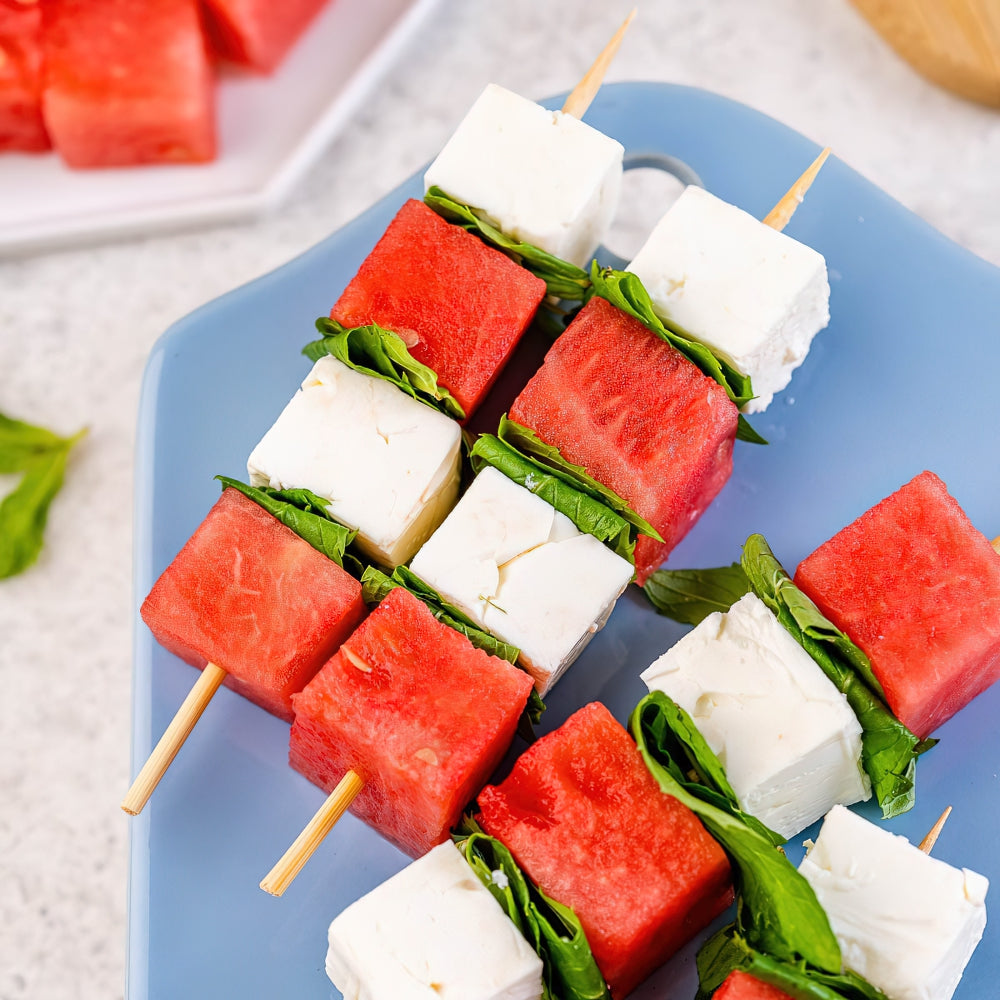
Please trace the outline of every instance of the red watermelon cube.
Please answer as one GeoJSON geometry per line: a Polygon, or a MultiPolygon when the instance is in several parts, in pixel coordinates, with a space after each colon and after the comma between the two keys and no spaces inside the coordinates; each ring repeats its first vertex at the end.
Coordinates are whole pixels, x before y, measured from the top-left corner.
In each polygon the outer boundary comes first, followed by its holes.
{"type": "Polygon", "coordinates": [[[275,69],[327,0],[206,0],[202,0],[209,38],[216,55],[263,72],[269,72],[275,69]]]}
{"type": "Polygon", "coordinates": [[[239,491],[227,488],[204,520],[154,586],[141,607],[142,616],[159,643],[199,669],[211,661],[229,672],[225,684],[287,722],[292,720],[292,695],[301,690],[363,618],[365,610],[358,581],[239,491]]]}
{"type": "Polygon", "coordinates": [[[440,383],[454,395],[469,417],[476,409],[524,333],[546,293],[544,282],[465,230],[442,219],[423,203],[412,199],[406,202],[330,312],[332,318],[348,328],[375,323],[400,335],[416,359],[436,371],[440,383]]]}
{"type": "Polygon", "coordinates": [[[510,407],[511,419],[533,430],[545,442],[558,448],[567,460],[585,467],[594,478],[620,495],[662,535],[663,543],[641,535],[636,546],[636,575],[640,584],[657,568],[691,528],[729,478],[739,412],[720,385],[708,377],[672,347],[652,334],[637,320],[595,296],[548,351],[544,363],[510,407]]]}
{"type": "Polygon", "coordinates": [[[43,6],[43,37],[46,66],[43,112],[53,143],[70,167],[92,167],[208,161],[215,156],[214,96],[212,75],[196,0],[47,0],[43,6]]]}
{"type": "Polygon", "coordinates": [[[19,0],[0,0],[0,151],[39,152],[51,147],[41,113],[42,69],[41,26],[41,5],[37,2],[23,3],[19,0]]]}
{"type": "Polygon", "coordinates": [[[925,471],[827,541],[799,565],[794,582],[867,654],[893,713],[919,737],[924,738],[1000,677],[1000,557],[983,534],[975,528],[937,475],[925,471]]]}
{"type": "Polygon", "coordinates": [[[329,793],[350,768],[366,780],[350,810],[407,853],[416,858],[446,839],[464,809],[496,767],[511,742],[532,686],[531,677],[516,667],[473,646],[465,636],[438,621],[425,605],[403,588],[395,588],[294,700],[295,718],[291,733],[290,764],[329,793]]]}
{"type": "Polygon", "coordinates": [[[761,981],[748,974],[735,969],[727,978],[713,996],[713,1000],[792,1000],[786,993],[776,987],[761,981]]]}
{"type": "Polygon", "coordinates": [[[562,727],[539,740],[517,760],[508,778],[498,786],[487,786],[479,795],[482,828],[505,844],[528,876],[550,897],[572,908],[580,920],[597,963],[615,998],[622,998],[730,904],[733,897],[727,856],[690,810],[660,790],[629,735],[602,704],[591,703],[572,715],[562,727]]]}

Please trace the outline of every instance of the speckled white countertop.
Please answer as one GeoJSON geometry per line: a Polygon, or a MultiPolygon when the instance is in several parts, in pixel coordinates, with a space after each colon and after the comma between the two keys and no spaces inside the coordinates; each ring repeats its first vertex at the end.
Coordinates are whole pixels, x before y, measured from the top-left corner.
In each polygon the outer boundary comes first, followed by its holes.
{"type": "MultiPolygon", "coordinates": [[[[128,780],[131,622],[131,519],[134,428],[142,366],[153,342],[173,321],[207,300],[273,268],[341,226],[431,158],[484,84],[492,80],[535,98],[570,88],[631,4],[584,0],[445,0],[362,111],[328,150],[280,214],[261,222],[0,263],[0,411],[68,432],[89,424],[91,433],[73,458],[64,491],[52,508],[45,552],[35,568],[0,587],[0,999],[111,998],[123,995],[127,819],[118,806],[128,780]]],[[[609,78],[667,80],[708,88],[755,106],[823,144],[955,240],[1000,265],[1000,114],[952,98],[923,81],[889,51],[844,0],[705,0],[653,0],[644,4],[609,78]]]]}

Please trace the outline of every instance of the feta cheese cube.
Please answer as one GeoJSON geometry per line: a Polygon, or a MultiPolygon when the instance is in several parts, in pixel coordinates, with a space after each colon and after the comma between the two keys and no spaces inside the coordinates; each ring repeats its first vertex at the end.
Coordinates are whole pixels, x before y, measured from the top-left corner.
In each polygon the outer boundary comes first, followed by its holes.
{"type": "Polygon", "coordinates": [[[539,1000],[542,994],[542,962],[481,882],[453,843],[447,840],[344,910],[330,925],[326,973],[347,1000],[539,1000]]]}
{"type": "Polygon", "coordinates": [[[828,813],[817,839],[799,867],[826,912],[842,950],[845,967],[863,976],[894,1000],[950,1000],[985,927],[988,880],[975,872],[955,868],[922,852],[904,838],[892,834],[837,805],[828,813]]]}
{"type": "Polygon", "coordinates": [[[861,767],[861,726],[845,698],[758,597],[748,593],[726,613],[712,613],[640,675],[650,690],[660,690],[685,709],[720,760],[742,808],[785,837],[791,837],[821,817],[836,803],[848,804],[871,797],[870,781],[861,767]]]}
{"type": "Polygon", "coordinates": [[[616,211],[620,191],[624,150],[621,144],[569,115],[549,110],[492,83],[485,89],[425,174],[425,187],[438,186],[453,199],[476,209],[506,235],[538,247],[581,266],[588,266],[616,211]]]}
{"type": "Polygon", "coordinates": [[[359,532],[356,545],[369,557],[391,568],[408,560],[440,523],[454,504],[458,492],[461,436],[457,422],[412,398],[385,380],[361,374],[328,355],[318,360],[298,391],[249,457],[248,471],[252,485],[279,489],[306,488],[329,501],[328,509],[334,518],[359,532]]]}
{"type": "Polygon", "coordinates": [[[743,408],[748,413],[763,411],[807,355],[813,337],[829,323],[829,286],[824,258],[817,251],[763,224],[751,215],[696,186],[689,186],[663,217],[627,269],[638,276],[649,293],[657,315],[725,357],[741,372],[751,377],[756,397],[743,408]]]}
{"type": "Polygon", "coordinates": [[[481,472],[449,516],[412,560],[411,570],[488,631],[521,649],[521,664],[531,673],[541,694],[546,694],[604,623],[633,574],[633,566],[590,535],[579,532],[567,516],[490,466],[481,472]]]}

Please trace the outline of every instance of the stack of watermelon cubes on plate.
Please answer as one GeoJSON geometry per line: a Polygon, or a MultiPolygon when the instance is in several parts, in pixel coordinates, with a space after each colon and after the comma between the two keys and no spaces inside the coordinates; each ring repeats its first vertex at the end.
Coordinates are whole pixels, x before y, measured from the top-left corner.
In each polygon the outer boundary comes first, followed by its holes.
{"type": "Polygon", "coordinates": [[[213,60],[223,59],[260,73],[273,71],[327,0],[285,0],[281,3],[253,0],[61,0],[0,0],[0,151],[41,152],[53,147],[71,168],[207,162],[216,156],[215,75],[213,60]]]}

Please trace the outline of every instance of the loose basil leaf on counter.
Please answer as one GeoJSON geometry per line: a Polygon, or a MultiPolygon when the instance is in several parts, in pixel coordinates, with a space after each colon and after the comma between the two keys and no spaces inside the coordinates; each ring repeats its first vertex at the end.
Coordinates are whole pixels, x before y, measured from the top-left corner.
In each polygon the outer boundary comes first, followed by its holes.
{"type": "Polygon", "coordinates": [[[610,1000],[610,992],[597,966],[581,924],[572,909],[546,896],[521,870],[506,847],[498,840],[483,833],[474,821],[466,817],[453,840],[479,879],[494,897],[543,962],[543,1000],[610,1000]]]}
{"type": "Polygon", "coordinates": [[[663,692],[655,691],[644,697],[635,710],[643,716],[647,734],[654,737],[659,761],[687,791],[739,819],[777,847],[785,843],[787,839],[769,828],[753,815],[743,811],[725,773],[725,769],[700,732],[687,712],[663,692]]]}
{"type": "Polygon", "coordinates": [[[572,463],[565,459],[557,447],[548,444],[540,439],[534,431],[512,420],[505,413],[500,419],[497,435],[503,442],[514,449],[544,472],[554,475],[575,488],[601,502],[634,527],[637,533],[645,535],[656,541],[664,541],[656,529],[633,509],[624,498],[591,476],[583,466],[572,463]]]}
{"type": "Polygon", "coordinates": [[[755,534],[748,538],[743,550],[742,565],[756,593],[847,699],[862,727],[862,765],[872,781],[873,791],[885,818],[891,818],[909,810],[914,805],[916,758],[936,744],[936,740],[919,740],[887,707],[866,655],[832,624],[794,583],[772,553],[763,536],[755,534]]]}
{"type": "Polygon", "coordinates": [[[599,501],[568,484],[562,479],[545,471],[494,435],[482,434],[476,441],[470,453],[472,468],[477,474],[487,465],[494,467],[508,478],[537,495],[562,514],[566,515],[581,532],[592,535],[634,566],[635,539],[632,526],[615,512],[599,501]]]}
{"type": "Polygon", "coordinates": [[[533,245],[510,238],[484,219],[472,208],[448,197],[442,189],[433,185],[426,193],[424,200],[427,205],[448,221],[456,223],[502,252],[545,282],[548,294],[562,300],[581,301],[590,287],[590,279],[586,271],[578,266],[555,256],[533,245]]]}
{"type": "Polygon", "coordinates": [[[826,915],[810,885],[771,841],[735,814],[711,804],[686,789],[673,772],[669,747],[662,744],[664,731],[658,699],[651,696],[641,701],[630,717],[629,727],[647,766],[662,790],[691,809],[726,852],[733,865],[737,899],[737,927],[753,947],[786,961],[796,962],[802,960],[819,969],[834,972],[841,969],[841,952],[826,915]]]}
{"type": "Polygon", "coordinates": [[[69,453],[77,442],[87,433],[85,429],[66,439],[47,430],[0,414],[0,474],[24,473],[19,483],[0,503],[0,579],[13,576],[25,570],[37,560],[42,548],[49,507],[62,486],[69,453]]]}
{"type": "Polygon", "coordinates": [[[712,612],[728,612],[729,608],[752,589],[749,579],[739,564],[734,563],[727,567],[689,570],[659,570],[650,575],[643,587],[644,593],[658,612],[682,624],[697,625],[712,612]]]}
{"type": "Polygon", "coordinates": [[[884,993],[854,972],[825,972],[811,967],[805,962],[783,962],[752,948],[740,935],[735,925],[728,925],[711,937],[698,952],[697,959],[699,986],[696,1000],[709,1000],[732,971],[740,970],[781,990],[794,1000],[889,1000],[884,993]]]}
{"type": "MultiPolygon", "coordinates": [[[[655,312],[649,295],[636,274],[611,268],[600,268],[595,260],[591,269],[592,292],[637,319],[654,334],[677,349],[706,375],[722,386],[738,409],[754,397],[751,378],[737,370],[732,364],[705,345],[691,338],[679,328],[668,327],[655,312]]],[[[752,443],[767,444],[766,440],[756,432],[744,417],[740,414],[736,438],[752,443]]]]}
{"type": "Polygon", "coordinates": [[[402,338],[397,334],[374,324],[348,329],[326,316],[316,320],[317,329],[323,337],[304,346],[302,353],[313,362],[328,354],[363,374],[387,380],[415,399],[461,421],[466,412],[450,392],[438,384],[437,374],[432,369],[413,358],[402,338]]]}
{"type": "Polygon", "coordinates": [[[235,489],[244,494],[322,553],[343,568],[346,550],[357,535],[357,531],[350,529],[334,520],[327,510],[327,501],[306,489],[279,490],[253,487],[232,478],[220,475],[215,477],[223,486],[235,489]]]}

